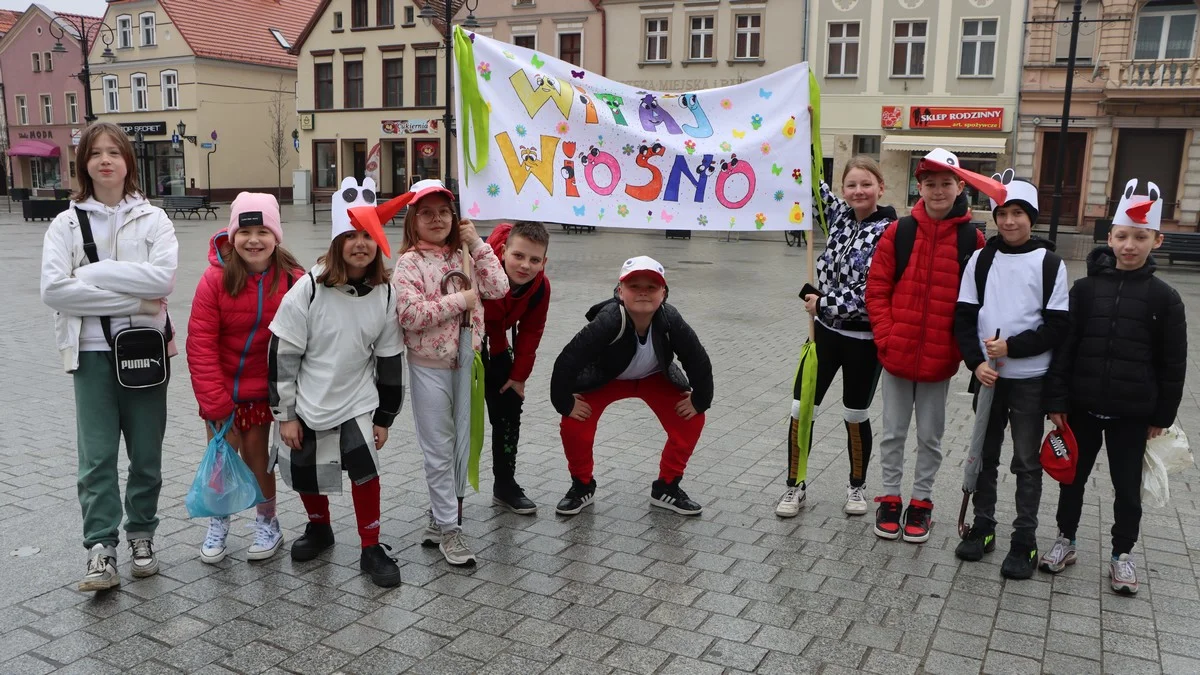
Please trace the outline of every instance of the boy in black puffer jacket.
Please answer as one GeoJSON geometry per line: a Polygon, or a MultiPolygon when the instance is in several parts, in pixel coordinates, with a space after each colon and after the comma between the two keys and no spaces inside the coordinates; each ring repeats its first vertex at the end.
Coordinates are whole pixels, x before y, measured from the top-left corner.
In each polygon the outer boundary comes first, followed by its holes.
{"type": "Polygon", "coordinates": [[[664,267],[652,258],[640,256],[624,261],[615,298],[592,307],[587,313],[589,323],[566,345],[554,364],[551,382],[551,401],[562,417],[560,432],[573,485],[555,508],[560,515],[574,515],[592,503],[596,486],[593,476],[593,446],[599,417],[610,403],[629,398],[639,398],[647,403],[663,425],[668,437],[661,457],[659,479],[653,482],[650,504],[684,515],[698,515],[703,509],[679,487],[683,472],[704,428],[704,413],[711,405],[713,394],[712,366],[697,336],[675,308],[665,303],[667,292],[664,267]],[[682,370],[673,361],[678,355],[682,370]]]}
{"type": "Polygon", "coordinates": [[[1110,572],[1112,589],[1120,593],[1135,595],[1139,586],[1130,553],[1137,539],[1142,514],[1140,493],[1143,457],[1147,439],[1160,435],[1174,421],[1182,396],[1187,356],[1185,308],[1178,293],[1155,275],[1155,264],[1149,253],[1163,243],[1159,227],[1162,204],[1161,193],[1155,184],[1148,183],[1148,196],[1133,195],[1138,179],[1131,179],[1126,186],[1109,234],[1108,246],[1096,248],[1088,257],[1088,276],[1075,282],[1070,293],[1071,330],[1062,348],[1055,353],[1043,395],[1045,409],[1056,426],[1070,425],[1078,444],[1078,463],[1074,483],[1061,487],[1057,515],[1060,534],[1052,549],[1042,556],[1041,569],[1055,574],[1076,561],[1075,539],[1086,483],[1104,439],[1115,495],[1110,572]]]}

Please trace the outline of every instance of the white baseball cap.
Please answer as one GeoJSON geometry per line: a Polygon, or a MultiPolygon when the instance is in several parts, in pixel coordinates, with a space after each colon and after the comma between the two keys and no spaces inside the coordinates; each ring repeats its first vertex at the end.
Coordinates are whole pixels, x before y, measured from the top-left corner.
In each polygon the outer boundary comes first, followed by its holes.
{"type": "Polygon", "coordinates": [[[661,283],[666,286],[665,269],[659,262],[652,258],[647,256],[636,256],[626,260],[622,266],[619,277],[619,281],[623,281],[631,275],[641,272],[646,272],[656,276],[661,283]]]}

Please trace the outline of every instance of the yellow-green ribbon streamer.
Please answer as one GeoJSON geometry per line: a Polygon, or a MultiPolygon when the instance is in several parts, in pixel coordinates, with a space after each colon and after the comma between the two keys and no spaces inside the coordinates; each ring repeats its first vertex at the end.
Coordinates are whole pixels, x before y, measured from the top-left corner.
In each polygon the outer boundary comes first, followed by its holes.
{"type": "Polygon", "coordinates": [[[828,236],[828,224],[826,220],[819,186],[825,179],[823,168],[823,153],[821,145],[820,124],[820,90],[818,80],[810,68],[809,75],[809,97],[812,110],[810,135],[813,152],[812,160],[811,183],[815,208],[822,233],[828,236]]]}
{"type": "Polygon", "coordinates": [[[487,104],[480,93],[472,42],[468,33],[458,26],[454,27],[454,52],[459,71],[459,89],[460,117],[458,128],[463,150],[464,171],[460,172],[464,184],[469,183],[470,176],[483,170],[488,162],[489,138],[489,125],[490,117],[487,104]]]}

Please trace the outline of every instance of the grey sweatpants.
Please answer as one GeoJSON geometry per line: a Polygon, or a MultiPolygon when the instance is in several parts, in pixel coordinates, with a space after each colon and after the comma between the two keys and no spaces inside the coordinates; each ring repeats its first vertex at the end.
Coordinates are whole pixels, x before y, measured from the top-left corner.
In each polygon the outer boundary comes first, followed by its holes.
{"type": "Polygon", "coordinates": [[[467,459],[469,449],[470,405],[455,405],[455,380],[459,373],[450,369],[431,368],[415,365],[410,359],[410,406],[413,412],[417,444],[422,453],[433,518],[444,533],[458,529],[458,498],[465,494],[467,459]]]}
{"type": "Polygon", "coordinates": [[[904,462],[904,450],[910,424],[915,408],[917,435],[917,460],[913,484],[912,499],[930,501],[936,474],[942,461],[941,442],[945,427],[946,404],[950,380],[928,383],[920,383],[897,377],[884,370],[881,376],[881,388],[883,399],[882,435],[879,445],[879,464],[881,468],[883,495],[900,496],[904,462]]]}

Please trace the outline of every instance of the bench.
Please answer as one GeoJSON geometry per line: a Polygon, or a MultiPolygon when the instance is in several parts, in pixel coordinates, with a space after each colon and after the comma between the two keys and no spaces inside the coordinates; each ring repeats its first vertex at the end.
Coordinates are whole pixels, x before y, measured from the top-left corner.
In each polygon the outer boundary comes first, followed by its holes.
{"type": "Polygon", "coordinates": [[[596,230],[595,226],[576,224],[562,224],[561,226],[563,230],[569,234],[572,233],[584,233],[582,232],[594,233],[596,230]]]}
{"type": "Polygon", "coordinates": [[[1163,232],[1163,244],[1152,253],[1158,257],[1167,256],[1169,266],[1177,260],[1200,262],[1200,233],[1176,232],[1163,232]]]}
{"type": "Polygon", "coordinates": [[[684,239],[691,240],[691,230],[673,230],[669,229],[665,231],[665,238],[670,239],[684,239]]]}
{"type": "Polygon", "coordinates": [[[191,213],[206,219],[210,214],[217,220],[216,208],[209,204],[207,197],[201,196],[178,196],[172,195],[163,197],[162,207],[164,211],[171,212],[175,218],[181,213],[185,214],[185,219],[190,219],[191,213]]]}

